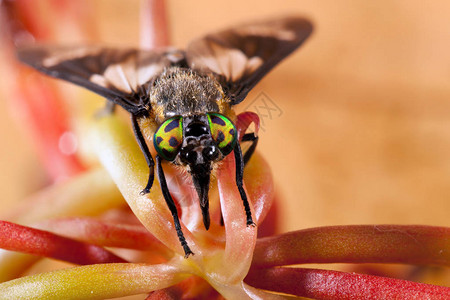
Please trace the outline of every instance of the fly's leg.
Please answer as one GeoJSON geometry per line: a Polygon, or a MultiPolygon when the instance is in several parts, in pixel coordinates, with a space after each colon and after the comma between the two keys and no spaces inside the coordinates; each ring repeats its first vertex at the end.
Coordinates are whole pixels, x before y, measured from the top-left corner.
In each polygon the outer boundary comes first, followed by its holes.
{"type": "Polygon", "coordinates": [[[154,181],[154,162],[148,147],[144,138],[141,131],[140,127],[138,123],[137,118],[135,115],[131,115],[133,130],[140,148],[143,153],[149,168],[149,175],[148,179],[147,184],[143,190],[139,193],[142,195],[149,193],[154,181]]]}
{"type": "Polygon", "coordinates": [[[161,164],[161,158],[156,154],[157,173],[161,188],[164,197],[167,205],[173,217],[174,221],[175,228],[177,233],[177,235],[185,253],[185,258],[189,257],[189,255],[194,254],[190,249],[186,241],[183,233],[181,227],[178,215],[177,209],[168,189],[165,177],[161,164]]]}
{"type": "Polygon", "coordinates": [[[247,196],[243,187],[243,180],[244,164],[244,160],[239,143],[236,143],[234,150],[236,169],[236,183],[244,205],[247,221],[247,226],[256,226],[256,225],[253,221],[251,213],[250,206],[248,201],[247,196]]]}
{"type": "Polygon", "coordinates": [[[256,148],[258,141],[259,138],[253,133],[246,133],[242,138],[242,142],[249,141],[251,141],[252,142],[250,146],[244,154],[243,157],[244,166],[246,166],[248,162],[253,154],[256,148]]]}
{"type": "MultiPolygon", "coordinates": [[[[248,141],[252,142],[252,143],[245,153],[243,155],[243,163],[244,167],[245,167],[252,156],[256,148],[258,141],[258,136],[257,136],[253,133],[248,133],[243,136],[241,141],[244,142],[248,141]]],[[[247,214],[247,209],[246,207],[247,221],[247,225],[255,225],[254,224],[253,220],[252,222],[251,214],[248,207],[248,212],[247,214]],[[248,224],[249,216],[252,223],[248,224]]],[[[224,222],[223,215],[221,212],[220,217],[220,225],[224,227],[224,222]]],[[[241,193],[241,188],[238,187],[242,197],[242,194],[244,194],[246,200],[245,192],[242,187],[242,191],[241,193]]],[[[244,207],[248,201],[247,201],[242,198],[244,201],[244,207]]],[[[241,179],[243,176],[242,174],[241,179]]]]}

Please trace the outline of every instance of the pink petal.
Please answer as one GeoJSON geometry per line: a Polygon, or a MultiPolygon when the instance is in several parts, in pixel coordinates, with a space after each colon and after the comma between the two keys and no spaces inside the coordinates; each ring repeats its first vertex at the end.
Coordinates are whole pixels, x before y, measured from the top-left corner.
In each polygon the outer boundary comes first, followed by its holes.
{"type": "MultiPolygon", "coordinates": [[[[257,231],[255,227],[246,225],[246,216],[242,200],[237,188],[235,180],[235,168],[234,157],[232,154],[224,159],[218,174],[218,184],[221,206],[225,225],[226,243],[222,264],[220,268],[220,275],[228,277],[229,281],[242,280],[249,268],[257,235],[257,231]]],[[[252,216],[256,215],[252,208],[252,216]]]]}
{"type": "Polygon", "coordinates": [[[272,173],[269,166],[264,158],[257,152],[255,152],[249,162],[246,166],[244,172],[245,186],[250,200],[253,205],[255,222],[259,225],[265,218],[272,206],[275,194],[274,190],[272,173]]]}
{"type": "Polygon", "coordinates": [[[164,0],[146,0],[141,2],[140,35],[141,47],[145,49],[152,49],[157,48],[166,47],[170,45],[169,31],[167,18],[165,4],[164,0]]]}

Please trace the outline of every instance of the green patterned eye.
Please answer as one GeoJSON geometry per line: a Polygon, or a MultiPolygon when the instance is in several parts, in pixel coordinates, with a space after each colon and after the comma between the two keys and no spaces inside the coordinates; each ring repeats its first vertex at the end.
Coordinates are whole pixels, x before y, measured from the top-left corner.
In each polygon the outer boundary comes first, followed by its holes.
{"type": "Polygon", "coordinates": [[[212,137],[217,144],[217,145],[224,156],[228,155],[234,148],[237,140],[237,131],[233,123],[226,117],[220,114],[216,113],[208,113],[207,115],[209,123],[211,133],[212,137]]]}
{"type": "Polygon", "coordinates": [[[162,158],[169,161],[173,161],[176,157],[182,144],[183,138],[182,117],[178,116],[169,119],[163,122],[156,131],[153,138],[153,141],[155,149],[162,158]]]}

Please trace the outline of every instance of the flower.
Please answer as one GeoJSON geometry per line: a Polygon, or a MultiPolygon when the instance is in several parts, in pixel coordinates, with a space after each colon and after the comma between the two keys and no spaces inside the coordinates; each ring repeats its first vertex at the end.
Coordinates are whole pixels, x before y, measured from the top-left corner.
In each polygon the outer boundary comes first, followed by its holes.
{"type": "MultiPolygon", "coordinates": [[[[201,214],[190,179],[168,164],[164,166],[170,190],[179,206],[183,231],[194,255],[186,259],[175,232],[172,218],[156,183],[150,194],[142,196],[138,193],[146,183],[148,168],[127,123],[118,114],[93,118],[92,95],[83,94],[79,113],[73,126],[62,116],[63,98],[54,86],[45,87],[35,75],[8,62],[16,81],[15,97],[22,100],[22,109],[29,112],[24,119],[32,129],[54,183],[33,195],[0,222],[0,261],[0,299],[16,298],[97,299],[149,293],[148,299],[162,297],[206,299],[225,297],[230,299],[253,298],[283,298],[279,293],[321,299],[435,298],[444,299],[450,297],[450,288],[385,277],[309,268],[292,267],[299,264],[346,263],[391,263],[450,266],[450,229],[441,227],[384,225],[339,226],[307,229],[272,236],[276,217],[270,210],[275,197],[271,175],[265,160],[257,153],[245,169],[245,184],[258,228],[247,227],[241,199],[235,184],[233,155],[229,155],[222,163],[211,186],[211,213],[213,221],[209,232],[202,227],[201,214]],[[21,275],[42,257],[66,261],[77,266],[25,276],[21,275]],[[76,131],[84,150],[68,156],[60,147],[61,135],[76,131]],[[86,163],[88,157],[94,157],[102,164],[86,163]],[[37,106],[35,95],[42,96],[37,106]],[[224,226],[219,225],[222,214],[224,226]],[[70,178],[62,182],[61,176],[70,178]]],[[[13,7],[17,12],[27,15],[23,20],[35,25],[33,35],[43,37],[46,31],[27,13],[33,8],[18,0],[13,7]]],[[[258,117],[251,113],[238,115],[237,126],[242,136],[252,122],[258,131],[258,117]]],[[[1,53],[6,57],[11,54],[12,48],[4,48],[1,53]]],[[[54,10],[60,9],[69,3],[64,2],[54,10]]]]}
{"type": "MultiPolygon", "coordinates": [[[[195,201],[185,201],[181,208],[183,231],[195,255],[186,259],[175,232],[171,216],[158,189],[153,189],[149,195],[142,196],[137,192],[145,183],[147,168],[128,127],[119,117],[112,115],[92,120],[89,132],[91,142],[100,159],[127,202],[132,212],[123,208],[116,210],[118,203],[98,194],[96,187],[106,185],[100,190],[115,189],[104,171],[91,171],[63,184],[51,186],[27,202],[26,206],[32,213],[37,206],[48,220],[35,223],[36,229],[4,221],[0,223],[0,247],[8,249],[67,261],[81,266],[23,277],[0,284],[0,298],[93,298],[107,298],[152,292],[167,293],[175,291],[184,296],[194,293],[193,298],[215,295],[215,290],[228,299],[255,298],[278,298],[272,291],[323,299],[339,299],[343,297],[364,298],[411,296],[419,297],[434,296],[444,298],[450,292],[448,288],[383,277],[324,270],[280,267],[298,264],[343,262],[360,263],[375,262],[450,265],[450,228],[383,225],[325,227],[299,231],[257,239],[256,229],[245,225],[245,216],[240,197],[233,179],[233,157],[225,159],[218,173],[217,183],[220,196],[220,209],[217,204],[210,206],[214,221],[208,232],[202,227],[201,214],[195,201]],[[99,218],[79,217],[53,219],[59,215],[80,214],[74,207],[90,205],[98,197],[111,204],[99,210],[110,213],[99,218]],[[58,207],[52,205],[67,195],[76,195],[58,207]],[[224,217],[224,227],[219,222],[221,209],[224,217]],[[132,249],[131,254],[116,249],[132,249]],[[94,180],[105,183],[93,184],[94,180]]],[[[246,187],[258,225],[268,212],[273,194],[270,171],[261,156],[255,155],[245,173],[246,187]]],[[[25,270],[36,257],[22,258],[22,266],[1,264],[2,274],[13,274],[25,270]]],[[[18,221],[29,223],[44,217],[22,212],[18,221]]],[[[180,195],[193,195],[190,185],[182,184],[180,195]]],[[[245,113],[239,119],[254,120],[255,115],[245,113]]],[[[19,254],[3,252],[3,256],[10,260],[19,254]]],[[[166,172],[169,177],[181,176],[174,170],[166,172]]],[[[249,121],[237,123],[240,130],[246,130],[240,124],[249,125],[249,121]]],[[[104,195],[115,195],[112,190],[104,195]]],[[[91,213],[98,209],[94,204],[91,213]]]]}

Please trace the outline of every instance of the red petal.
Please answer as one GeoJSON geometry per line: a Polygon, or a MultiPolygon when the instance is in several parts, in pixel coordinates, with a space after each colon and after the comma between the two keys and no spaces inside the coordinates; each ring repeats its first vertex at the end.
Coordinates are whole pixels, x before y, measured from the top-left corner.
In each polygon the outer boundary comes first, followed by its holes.
{"type": "Polygon", "coordinates": [[[281,235],[258,239],[253,259],[253,266],[264,267],[308,263],[397,263],[420,264],[430,264],[450,266],[450,228],[426,226],[382,225],[361,225],[357,226],[340,226],[316,228],[287,233],[281,235]]]}
{"type": "Polygon", "coordinates": [[[450,299],[450,288],[445,287],[407,281],[376,276],[325,270],[294,268],[272,268],[268,269],[261,269],[255,270],[248,275],[245,281],[258,288],[278,292],[317,299],[359,299],[363,300],[368,299],[450,299]]]}
{"type": "Polygon", "coordinates": [[[170,250],[148,232],[146,228],[141,225],[110,224],[91,218],[71,218],[67,219],[52,220],[39,224],[39,228],[51,231],[66,237],[84,241],[88,243],[100,246],[124,248],[144,250],[150,250],[154,253],[159,252],[166,252],[170,250]]]}
{"type": "Polygon", "coordinates": [[[152,292],[145,300],[182,299],[194,299],[198,300],[223,299],[216,290],[213,289],[206,281],[201,278],[196,276],[192,276],[173,286],[167,288],[152,292]]]}
{"type": "Polygon", "coordinates": [[[30,254],[62,260],[76,264],[92,264],[118,262],[126,262],[123,259],[100,247],[80,242],[67,238],[56,235],[52,233],[27,227],[4,221],[0,221],[0,248],[8,250],[23,252],[30,254]]]}
{"type": "Polygon", "coordinates": [[[242,139],[243,136],[250,125],[252,123],[256,124],[255,125],[255,132],[254,132],[257,136],[259,129],[260,125],[260,121],[259,117],[256,113],[252,112],[243,112],[237,116],[236,123],[236,125],[238,132],[239,139],[242,139]]]}

